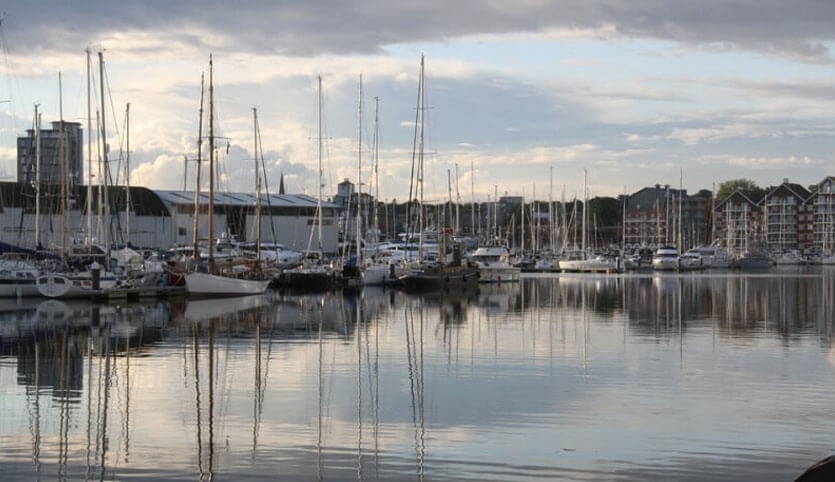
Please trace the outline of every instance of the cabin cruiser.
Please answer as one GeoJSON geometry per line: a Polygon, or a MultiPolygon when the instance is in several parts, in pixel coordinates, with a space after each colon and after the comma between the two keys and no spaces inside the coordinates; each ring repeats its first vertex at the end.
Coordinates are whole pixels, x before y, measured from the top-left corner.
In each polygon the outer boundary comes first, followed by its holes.
{"type": "MultiPolygon", "coordinates": [[[[303,253],[291,250],[281,243],[273,242],[262,242],[260,244],[260,259],[270,266],[280,269],[290,269],[301,265],[303,261],[304,257],[303,253]]],[[[258,245],[254,242],[247,242],[237,245],[244,255],[255,257],[258,245]]]]}
{"type": "Polygon", "coordinates": [[[505,246],[493,245],[491,246],[482,246],[478,248],[470,255],[470,259],[477,267],[479,271],[479,282],[483,283],[492,282],[506,282],[519,281],[520,278],[521,268],[513,265],[510,261],[511,253],[505,246]]]}
{"type": "Polygon", "coordinates": [[[652,259],[652,265],[654,270],[659,271],[674,271],[679,269],[679,252],[677,248],[673,246],[660,246],[655,252],[652,259]]]}
{"type": "Polygon", "coordinates": [[[592,255],[586,251],[578,249],[567,251],[561,255],[559,262],[559,269],[563,272],[600,273],[604,272],[608,273],[620,271],[618,259],[601,255],[592,255]]]}

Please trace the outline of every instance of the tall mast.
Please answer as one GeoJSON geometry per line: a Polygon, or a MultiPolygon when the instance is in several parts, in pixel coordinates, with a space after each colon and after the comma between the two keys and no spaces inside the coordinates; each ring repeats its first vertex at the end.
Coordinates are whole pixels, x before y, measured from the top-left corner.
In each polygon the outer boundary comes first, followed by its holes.
{"type": "Polygon", "coordinates": [[[258,134],[259,130],[257,114],[257,110],[254,106],[253,109],[254,143],[255,183],[256,198],[255,207],[256,233],[256,263],[260,269],[261,257],[261,180],[259,166],[259,153],[258,144],[259,136],[258,134]]]}
{"type": "Polygon", "coordinates": [[[41,169],[41,148],[40,133],[41,117],[38,111],[38,106],[36,103],[34,117],[35,137],[35,240],[34,240],[36,249],[40,248],[40,209],[41,187],[40,173],[41,169]]]}
{"type": "Polygon", "coordinates": [[[498,208],[498,186],[494,184],[494,195],[493,218],[493,239],[497,239],[499,234],[498,229],[498,218],[497,214],[498,208]]]}
{"type": "Polygon", "coordinates": [[[126,243],[130,245],[130,236],[131,232],[130,227],[131,207],[130,186],[130,103],[127,103],[126,108],[126,155],[125,174],[126,186],[125,190],[126,194],[126,243]]]}
{"type": "Polygon", "coordinates": [[[87,182],[86,199],[87,221],[87,237],[86,244],[92,244],[92,218],[93,220],[92,211],[92,155],[93,151],[92,146],[93,126],[92,122],[91,99],[92,68],[91,59],[91,51],[88,47],[86,51],[87,69],[87,182]]]}
{"type": "Polygon", "coordinates": [[[100,184],[103,191],[104,201],[103,211],[105,215],[102,221],[107,220],[104,224],[104,246],[109,258],[110,248],[109,199],[108,193],[109,173],[108,148],[106,132],[105,97],[104,86],[105,82],[103,52],[98,52],[100,72],[101,110],[101,128],[102,150],[102,158],[104,177],[100,184]]]}
{"type": "Polygon", "coordinates": [[[319,260],[321,260],[323,255],[322,226],[323,228],[322,215],[323,177],[323,124],[322,120],[323,116],[323,105],[322,78],[321,73],[318,77],[318,168],[319,172],[318,187],[317,216],[318,238],[317,236],[319,260]]]}
{"type": "Polygon", "coordinates": [[[375,192],[373,208],[374,239],[374,243],[379,242],[379,222],[378,215],[379,193],[379,174],[378,170],[379,152],[379,106],[380,98],[375,96],[375,119],[374,123],[375,127],[374,138],[374,178],[375,192]]]}
{"type": "Polygon", "coordinates": [[[360,236],[362,220],[362,195],[361,197],[362,189],[362,118],[363,96],[362,74],[360,74],[359,82],[358,101],[358,171],[357,194],[356,232],[355,238],[357,262],[361,261],[361,243],[360,236]]]}
{"type": "Polygon", "coordinates": [[[525,253],[525,204],[524,187],[523,190],[522,202],[520,212],[520,255],[524,257],[525,253]]]}
{"type": "MultiPolygon", "coordinates": [[[[451,170],[447,168],[448,180],[448,201],[450,208],[448,215],[451,220],[453,214],[452,209],[452,187],[451,170]]],[[[446,225],[446,215],[444,218],[444,222],[446,225]]],[[[452,234],[455,235],[455,233],[452,234]]]]}
{"type": "Polygon", "coordinates": [[[588,192],[587,169],[584,169],[584,196],[583,207],[582,230],[581,237],[582,249],[588,253],[587,225],[588,221],[588,192]]]}
{"type": "Polygon", "coordinates": [[[684,252],[682,222],[683,221],[682,214],[682,207],[683,185],[683,169],[680,169],[680,182],[678,196],[678,209],[677,232],[677,242],[680,252],[684,252]]]}
{"type": "Polygon", "coordinates": [[[532,198],[533,196],[531,207],[531,227],[533,232],[532,239],[532,249],[536,254],[540,249],[540,243],[539,236],[540,226],[539,213],[536,195],[536,184],[535,181],[532,185],[532,198]]]}
{"type": "Polygon", "coordinates": [[[624,192],[622,206],[622,231],[620,251],[621,258],[624,256],[626,244],[626,236],[627,204],[628,198],[626,185],[624,185],[624,192]]]}
{"type": "Polygon", "coordinates": [[[711,230],[710,245],[714,245],[716,241],[716,235],[718,228],[716,222],[716,186],[714,181],[712,186],[711,201],[711,211],[710,215],[711,225],[711,230]]]}
{"type": "Polygon", "coordinates": [[[424,201],[423,196],[424,192],[423,185],[423,179],[424,175],[423,171],[424,137],[424,103],[425,99],[424,88],[424,57],[422,54],[421,59],[419,77],[418,114],[420,120],[418,126],[419,131],[418,148],[418,172],[419,206],[419,246],[418,253],[420,262],[423,262],[424,236],[424,201]]]}
{"type": "Polygon", "coordinates": [[[549,230],[549,246],[553,253],[553,251],[555,246],[556,228],[555,228],[553,204],[553,166],[550,166],[549,171],[549,210],[548,208],[549,218],[548,222],[549,230]]]}
{"type": "Polygon", "coordinates": [[[566,199],[566,188],[565,183],[562,188],[559,214],[560,222],[561,242],[560,251],[564,250],[568,244],[569,229],[568,222],[566,199]]]}
{"type": "Polygon", "coordinates": [[[60,121],[59,146],[59,159],[60,167],[59,171],[61,176],[60,185],[61,192],[59,201],[61,218],[61,241],[60,245],[63,253],[66,249],[67,225],[67,199],[68,195],[67,188],[67,159],[66,132],[64,122],[63,111],[62,75],[59,71],[59,117],[60,121]]]}
{"type": "Polygon", "coordinates": [[[209,147],[209,185],[208,208],[208,267],[209,273],[215,273],[214,258],[214,245],[213,241],[214,225],[214,181],[215,158],[214,141],[214,125],[213,116],[214,112],[213,99],[213,63],[212,56],[210,53],[209,66],[209,131],[208,135],[209,147]]]}
{"type": "Polygon", "coordinates": [[[477,237],[476,228],[476,216],[477,218],[476,210],[474,186],[474,170],[473,161],[471,161],[471,167],[470,171],[471,179],[471,232],[473,237],[477,237]]]}
{"type": "Polygon", "coordinates": [[[456,193],[455,216],[455,235],[458,236],[460,235],[460,207],[461,199],[459,187],[459,182],[458,165],[456,162],[455,167],[455,177],[456,193]]]}
{"type": "Polygon", "coordinates": [[[197,144],[196,175],[196,183],[194,201],[193,230],[193,237],[192,241],[193,249],[193,258],[195,262],[199,262],[199,225],[201,177],[202,134],[204,82],[204,74],[201,73],[201,82],[198,129],[197,144]]]}

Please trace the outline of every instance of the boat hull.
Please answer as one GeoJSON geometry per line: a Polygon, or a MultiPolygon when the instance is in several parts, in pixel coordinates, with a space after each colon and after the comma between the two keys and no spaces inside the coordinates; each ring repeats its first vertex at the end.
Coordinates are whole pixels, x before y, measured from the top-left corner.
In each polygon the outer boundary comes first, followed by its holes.
{"type": "Polygon", "coordinates": [[[734,260],[731,268],[743,270],[766,270],[772,268],[773,264],[770,258],[762,256],[742,256],[734,260]]]}
{"type": "Polygon", "coordinates": [[[275,284],[280,287],[303,291],[327,291],[336,289],[342,286],[342,279],[339,273],[333,270],[317,269],[300,269],[296,270],[290,270],[279,273],[275,279],[275,284]]]}
{"type": "Polygon", "coordinates": [[[471,287],[477,285],[479,278],[479,272],[477,268],[473,267],[435,267],[429,268],[413,270],[405,274],[399,278],[402,286],[408,290],[433,290],[458,289],[471,287]]]}
{"type": "Polygon", "coordinates": [[[200,296],[243,296],[264,293],[269,286],[271,280],[251,280],[196,272],[187,274],[185,277],[186,288],[189,295],[200,296]]]}
{"type": "Polygon", "coordinates": [[[86,280],[72,279],[61,274],[53,273],[48,273],[38,277],[36,281],[36,288],[40,295],[49,298],[58,298],[62,299],[88,297],[92,295],[93,291],[90,284],[85,284],[86,280]]]}
{"type": "Polygon", "coordinates": [[[620,270],[616,262],[605,259],[601,259],[591,258],[593,259],[573,260],[559,260],[560,271],[570,273],[612,273],[617,272],[620,270]]]}

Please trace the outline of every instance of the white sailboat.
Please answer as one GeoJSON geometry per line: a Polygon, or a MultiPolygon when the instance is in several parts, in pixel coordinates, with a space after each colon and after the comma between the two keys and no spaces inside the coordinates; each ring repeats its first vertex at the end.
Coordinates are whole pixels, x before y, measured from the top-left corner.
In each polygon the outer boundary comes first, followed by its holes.
{"type": "MultiPolygon", "coordinates": [[[[257,279],[248,279],[242,276],[237,276],[217,274],[214,257],[213,243],[208,244],[208,272],[204,273],[195,271],[185,274],[185,280],[187,291],[192,296],[240,296],[264,293],[269,286],[271,280],[257,279]]],[[[212,59],[210,55],[209,69],[209,185],[208,233],[211,239],[213,231],[214,158],[213,99],[212,59]]],[[[253,273],[257,275],[261,272],[257,268],[253,273]]],[[[195,210],[195,216],[199,216],[199,210],[195,210]]],[[[250,273],[240,273],[241,275],[250,273]]]]}
{"type": "Polygon", "coordinates": [[[588,210],[589,212],[587,172],[584,169],[584,194],[582,228],[582,246],[566,252],[560,257],[559,264],[560,271],[567,272],[595,273],[612,272],[619,271],[619,268],[615,260],[601,256],[594,255],[588,245],[588,210]]]}
{"type": "MultiPolygon", "coordinates": [[[[398,277],[403,274],[404,264],[404,258],[396,256],[391,252],[387,252],[379,242],[379,227],[376,204],[376,200],[379,199],[379,178],[378,174],[379,154],[379,98],[375,96],[375,114],[373,144],[374,152],[373,157],[374,161],[373,168],[375,176],[373,180],[376,190],[372,219],[372,226],[368,232],[373,235],[373,246],[370,250],[367,248],[357,253],[361,261],[362,277],[362,285],[367,286],[389,284],[398,282],[398,277]]],[[[358,230],[361,228],[358,222],[358,230]]]]}

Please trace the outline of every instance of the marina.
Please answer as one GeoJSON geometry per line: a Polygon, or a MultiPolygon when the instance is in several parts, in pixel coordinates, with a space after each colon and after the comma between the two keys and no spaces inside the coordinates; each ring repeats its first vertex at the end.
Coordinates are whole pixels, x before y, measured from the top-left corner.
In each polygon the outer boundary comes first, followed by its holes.
{"type": "Polygon", "coordinates": [[[835,96],[828,88],[835,63],[835,9],[730,0],[707,10],[670,2],[424,2],[419,6],[379,2],[208,3],[198,10],[176,1],[154,5],[64,3],[47,0],[35,6],[13,1],[0,12],[0,446],[1,480],[317,480],[570,481],[835,480],[835,174],[835,96]]]}
{"type": "Polygon", "coordinates": [[[279,478],[283,480],[789,480],[831,453],[835,398],[835,271],[827,267],[780,267],[764,272],[717,271],[604,274],[524,274],[518,282],[480,284],[460,290],[409,292],[380,287],[313,293],[266,292],[260,295],[218,299],[125,300],[113,303],[29,298],[0,300],[0,460],[5,480],[58,479],[141,479],[279,478]]]}

